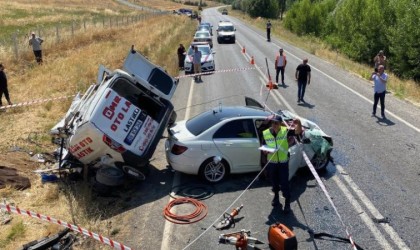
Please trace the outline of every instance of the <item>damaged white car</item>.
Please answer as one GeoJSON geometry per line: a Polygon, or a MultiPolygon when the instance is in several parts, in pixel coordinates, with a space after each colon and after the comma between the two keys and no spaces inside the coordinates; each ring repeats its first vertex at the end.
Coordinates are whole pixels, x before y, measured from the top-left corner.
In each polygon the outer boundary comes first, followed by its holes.
{"type": "MultiPolygon", "coordinates": [[[[221,106],[202,113],[188,120],[176,122],[168,131],[169,136],[165,144],[166,157],[169,164],[174,170],[188,174],[198,175],[208,182],[215,183],[221,181],[229,174],[235,174],[259,171],[265,165],[264,158],[259,148],[262,142],[262,132],[270,126],[267,117],[273,113],[263,109],[262,105],[250,98],[246,98],[246,106],[221,106]]],[[[289,179],[291,179],[298,169],[307,165],[303,157],[304,150],[317,171],[324,171],[329,162],[333,144],[332,138],[326,134],[313,122],[298,116],[288,111],[284,110],[276,112],[290,127],[290,129],[295,129],[293,121],[298,119],[301,123],[303,132],[292,144],[289,148],[290,157],[289,162],[289,179]]]]}
{"type": "Polygon", "coordinates": [[[123,68],[112,71],[101,66],[96,84],[91,85],[83,96],[78,94],[64,118],[52,128],[51,134],[58,138],[63,138],[63,144],[66,154],[61,158],[75,160],[90,167],[96,168],[96,179],[99,183],[110,186],[116,186],[122,184],[126,175],[144,181],[150,159],[167,126],[176,120],[176,114],[170,101],[175,91],[178,82],[158,66],[154,64],[132,48],[127,55],[123,68]]]}

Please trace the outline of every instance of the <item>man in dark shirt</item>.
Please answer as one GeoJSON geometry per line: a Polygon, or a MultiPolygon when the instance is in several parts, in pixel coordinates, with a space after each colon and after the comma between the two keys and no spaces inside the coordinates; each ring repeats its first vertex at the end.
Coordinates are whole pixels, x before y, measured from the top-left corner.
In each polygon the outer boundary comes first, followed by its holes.
{"type": "Polygon", "coordinates": [[[266,24],[267,40],[268,41],[270,42],[271,40],[271,27],[272,25],[269,19],[268,22],[266,24]]]}
{"type": "Polygon", "coordinates": [[[304,98],[305,91],[307,83],[308,85],[310,84],[311,76],[311,69],[309,65],[306,63],[308,63],[308,59],[306,57],[304,60],[303,58],[303,63],[299,65],[298,66],[296,70],[295,77],[297,81],[298,85],[298,98],[297,102],[299,103],[301,102],[305,102],[303,98],[304,98]]]}
{"type": "Polygon", "coordinates": [[[2,106],[2,97],[4,92],[4,94],[6,99],[9,105],[13,105],[12,104],[10,100],[9,94],[7,86],[7,79],[6,75],[4,71],[4,68],[3,64],[0,63],[0,106],[2,106]]]}
{"type": "Polygon", "coordinates": [[[180,45],[177,51],[178,59],[178,61],[179,69],[182,70],[184,69],[184,63],[186,55],[186,51],[184,46],[182,45],[184,44],[180,44],[180,45]]]}

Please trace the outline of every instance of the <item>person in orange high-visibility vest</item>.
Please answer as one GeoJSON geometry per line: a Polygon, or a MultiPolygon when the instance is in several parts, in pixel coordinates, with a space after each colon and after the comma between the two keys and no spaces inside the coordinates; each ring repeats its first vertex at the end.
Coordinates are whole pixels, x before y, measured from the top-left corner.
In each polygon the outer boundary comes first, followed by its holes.
{"type": "Polygon", "coordinates": [[[276,77],[276,83],[278,84],[279,80],[278,82],[279,73],[281,72],[281,76],[282,84],[285,85],[284,78],[284,73],[287,62],[286,56],[283,52],[283,48],[281,48],[279,49],[279,53],[276,57],[275,61],[276,77]]]}

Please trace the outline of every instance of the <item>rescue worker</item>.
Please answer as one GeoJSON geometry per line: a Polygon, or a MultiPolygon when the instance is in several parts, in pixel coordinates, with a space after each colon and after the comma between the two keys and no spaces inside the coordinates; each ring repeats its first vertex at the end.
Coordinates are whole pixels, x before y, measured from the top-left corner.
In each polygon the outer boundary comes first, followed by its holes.
{"type": "Polygon", "coordinates": [[[291,197],[289,183],[289,167],[288,163],[289,157],[289,145],[292,141],[291,139],[289,143],[288,137],[291,137],[295,135],[295,130],[288,130],[286,126],[282,126],[283,122],[282,117],[277,115],[273,115],[267,118],[271,121],[271,127],[263,131],[263,145],[278,150],[274,152],[263,151],[263,153],[267,155],[268,164],[267,165],[268,176],[272,184],[272,190],[274,194],[274,197],[271,203],[274,207],[281,206],[279,198],[279,191],[282,191],[282,194],[285,199],[284,213],[289,213],[291,209],[290,205],[291,201],[291,197]]]}
{"type": "Polygon", "coordinates": [[[282,84],[285,85],[284,80],[284,73],[287,62],[286,55],[284,55],[283,51],[283,47],[279,49],[279,55],[278,53],[275,60],[276,78],[276,82],[278,85],[279,78],[278,80],[279,74],[280,72],[281,74],[281,76],[282,84]]]}

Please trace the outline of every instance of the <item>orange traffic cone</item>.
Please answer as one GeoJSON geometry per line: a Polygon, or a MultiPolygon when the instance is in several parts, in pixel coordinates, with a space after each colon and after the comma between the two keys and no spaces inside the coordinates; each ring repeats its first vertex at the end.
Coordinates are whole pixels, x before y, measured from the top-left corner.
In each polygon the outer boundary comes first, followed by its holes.
{"type": "Polygon", "coordinates": [[[278,87],[278,85],[274,84],[273,83],[270,76],[269,75],[269,80],[267,85],[265,86],[270,90],[279,88],[278,87]]]}
{"type": "Polygon", "coordinates": [[[246,53],[245,46],[242,48],[242,53],[246,53]]]}
{"type": "Polygon", "coordinates": [[[250,64],[253,65],[255,64],[254,58],[255,57],[251,56],[250,64]]]}

